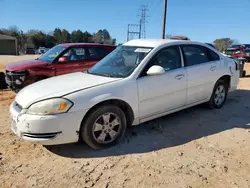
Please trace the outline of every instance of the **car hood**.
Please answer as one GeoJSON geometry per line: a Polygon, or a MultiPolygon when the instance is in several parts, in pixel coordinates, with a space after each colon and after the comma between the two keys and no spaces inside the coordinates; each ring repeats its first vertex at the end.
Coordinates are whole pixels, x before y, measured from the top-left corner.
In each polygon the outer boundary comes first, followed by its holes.
{"type": "Polygon", "coordinates": [[[30,60],[19,61],[17,62],[11,63],[6,65],[6,70],[10,71],[14,71],[27,70],[27,69],[35,67],[45,65],[49,63],[40,60],[32,59],[30,60]]]}
{"type": "Polygon", "coordinates": [[[26,108],[33,103],[42,100],[49,98],[60,97],[68,94],[73,92],[77,92],[77,91],[91,88],[97,86],[120,80],[122,78],[113,78],[93,75],[85,73],[80,72],[78,73],[73,73],[54,77],[37,82],[26,87],[19,92],[16,97],[16,102],[24,108],[26,108]]]}

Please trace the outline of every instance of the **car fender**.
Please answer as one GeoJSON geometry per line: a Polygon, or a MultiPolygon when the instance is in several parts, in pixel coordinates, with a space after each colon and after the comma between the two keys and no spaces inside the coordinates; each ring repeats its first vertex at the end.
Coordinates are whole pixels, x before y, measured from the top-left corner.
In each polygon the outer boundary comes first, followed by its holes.
{"type": "Polygon", "coordinates": [[[33,69],[29,69],[27,70],[30,75],[33,76],[44,76],[51,77],[55,76],[55,71],[51,69],[41,68],[35,68],[33,69]]]}
{"type": "Polygon", "coordinates": [[[104,102],[108,100],[119,100],[124,102],[128,104],[131,108],[134,114],[135,118],[139,117],[138,97],[137,92],[137,87],[136,83],[132,84],[131,85],[131,82],[126,84],[121,84],[117,83],[118,86],[114,86],[116,85],[116,83],[115,83],[111,83],[115,85],[112,87],[108,86],[111,84],[106,84],[96,87],[69,94],[64,96],[66,98],[74,102],[74,104],[70,111],[81,111],[88,110],[92,108],[96,105],[100,103],[104,102]],[[114,90],[112,89],[113,87],[117,89],[114,90]],[[125,92],[128,90],[130,92],[125,92]]]}

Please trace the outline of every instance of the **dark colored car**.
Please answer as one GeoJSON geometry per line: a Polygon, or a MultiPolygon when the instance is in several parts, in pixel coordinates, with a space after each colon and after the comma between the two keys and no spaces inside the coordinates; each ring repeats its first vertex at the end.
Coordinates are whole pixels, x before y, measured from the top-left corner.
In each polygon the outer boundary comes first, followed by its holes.
{"type": "Polygon", "coordinates": [[[25,53],[26,54],[35,54],[35,49],[33,48],[26,48],[25,53]]]}
{"type": "Polygon", "coordinates": [[[7,84],[9,88],[17,92],[24,87],[37,81],[51,77],[65,74],[70,73],[84,71],[88,69],[94,65],[117,47],[107,45],[91,43],[67,43],[65,44],[61,44],[54,47],[38,58],[36,59],[22,61],[9,64],[6,65],[5,79],[7,84]]]}

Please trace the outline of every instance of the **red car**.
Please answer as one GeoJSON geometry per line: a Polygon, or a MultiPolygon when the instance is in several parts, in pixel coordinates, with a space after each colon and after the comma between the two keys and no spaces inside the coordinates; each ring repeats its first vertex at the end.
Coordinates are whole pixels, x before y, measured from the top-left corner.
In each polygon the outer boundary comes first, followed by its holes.
{"type": "Polygon", "coordinates": [[[17,62],[6,65],[5,79],[7,84],[9,88],[17,92],[24,87],[37,81],[51,77],[65,74],[87,70],[116,48],[115,46],[106,45],[93,43],[68,43],[64,44],[61,44],[54,47],[40,57],[36,59],[17,62]]]}

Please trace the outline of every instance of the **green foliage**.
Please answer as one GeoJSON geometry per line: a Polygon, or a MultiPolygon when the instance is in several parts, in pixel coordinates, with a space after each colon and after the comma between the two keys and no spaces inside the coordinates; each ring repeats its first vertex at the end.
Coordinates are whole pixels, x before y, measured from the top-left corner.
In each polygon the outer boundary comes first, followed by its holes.
{"type": "Polygon", "coordinates": [[[99,43],[107,44],[111,45],[115,45],[116,41],[116,39],[111,38],[111,36],[109,32],[105,29],[103,30],[98,30],[97,33],[93,34],[93,38],[94,42],[99,43]]]}
{"type": "Polygon", "coordinates": [[[31,38],[31,39],[34,44],[36,48],[43,47],[46,45],[46,41],[47,37],[46,34],[42,33],[44,32],[39,31],[38,33],[32,35],[31,38]]]}
{"type": "Polygon", "coordinates": [[[233,44],[237,44],[238,42],[235,40],[228,38],[219,38],[221,39],[217,39],[213,42],[217,50],[220,50],[218,51],[222,52],[228,48],[233,44]]]}
{"type": "Polygon", "coordinates": [[[47,33],[46,33],[42,31],[33,29],[28,31],[25,33],[21,30],[19,30],[16,26],[12,26],[7,29],[0,29],[0,34],[2,34],[10,36],[17,38],[18,44],[18,49],[20,52],[24,52],[26,47],[32,47],[37,48],[42,47],[51,48],[56,45],[62,43],[67,43],[71,42],[76,43],[80,42],[91,43],[98,43],[111,44],[115,45],[116,41],[116,39],[111,38],[111,36],[109,32],[105,29],[101,30],[98,30],[97,33],[91,34],[87,31],[83,32],[80,30],[75,30],[70,33],[65,29],[55,28],[53,32],[47,33]]]}
{"type": "Polygon", "coordinates": [[[83,32],[80,30],[76,30],[78,31],[72,31],[71,36],[71,42],[75,43],[80,42],[84,42],[83,39],[83,32]]]}
{"type": "Polygon", "coordinates": [[[61,33],[61,42],[64,43],[69,43],[70,41],[70,33],[65,29],[63,29],[61,33]]]}

